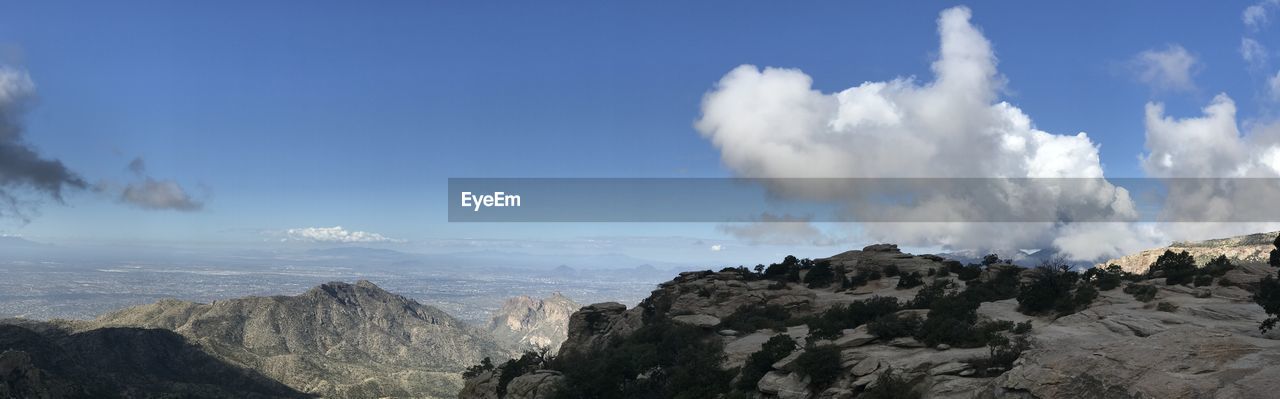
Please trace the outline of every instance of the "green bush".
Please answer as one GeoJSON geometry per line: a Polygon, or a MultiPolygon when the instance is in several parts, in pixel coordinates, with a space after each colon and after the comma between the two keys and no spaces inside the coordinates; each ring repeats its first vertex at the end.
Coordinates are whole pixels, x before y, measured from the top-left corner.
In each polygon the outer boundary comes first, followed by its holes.
{"type": "Polygon", "coordinates": [[[750,304],[739,307],[735,312],[724,318],[719,326],[723,329],[730,329],[745,332],[753,332],[761,329],[782,330],[787,326],[786,322],[791,318],[790,312],[785,308],[779,305],[750,304]]]}
{"type": "Polygon", "coordinates": [[[936,280],[918,291],[914,299],[906,303],[905,307],[911,309],[929,309],[934,301],[947,294],[947,289],[951,286],[951,282],[947,280],[936,280]]]}
{"type": "Polygon", "coordinates": [[[463,376],[465,378],[473,378],[485,372],[494,370],[495,368],[490,357],[485,357],[479,365],[470,366],[464,371],[463,376]]]}
{"type": "Polygon", "coordinates": [[[1195,277],[1193,284],[1195,287],[1199,287],[1212,285],[1214,278],[1212,275],[1200,275],[1195,277]]]}
{"type": "Polygon", "coordinates": [[[836,275],[828,262],[817,262],[806,274],[804,278],[804,283],[810,288],[824,288],[830,286],[835,279],[836,275]]]}
{"type": "Polygon", "coordinates": [[[1032,325],[1031,319],[1023,322],[1016,324],[1012,331],[1013,333],[1018,334],[1025,334],[1031,331],[1032,325]]]}
{"type": "Polygon", "coordinates": [[[896,298],[876,296],[866,300],[853,302],[845,306],[834,306],[808,322],[811,334],[820,339],[826,339],[838,337],[843,329],[854,328],[872,321],[880,317],[896,312],[901,308],[896,298]]]}
{"type": "Polygon", "coordinates": [[[882,272],[885,277],[892,277],[896,276],[900,274],[900,269],[895,264],[891,264],[883,267],[882,272]]]}
{"type": "Polygon", "coordinates": [[[1093,283],[1099,291],[1108,291],[1117,288],[1125,277],[1125,274],[1119,265],[1112,264],[1104,268],[1091,268],[1082,275],[1083,280],[1093,283]]]}
{"type": "Polygon", "coordinates": [[[891,368],[881,373],[877,379],[873,387],[868,389],[858,396],[859,399],[917,399],[921,398],[921,393],[915,390],[916,385],[900,375],[891,368]]]}
{"type": "Polygon", "coordinates": [[[979,265],[973,264],[965,266],[958,271],[956,270],[957,278],[963,281],[967,281],[975,279],[981,276],[982,269],[979,265]]]}
{"type": "Polygon", "coordinates": [[[499,373],[496,391],[499,397],[505,396],[507,387],[512,380],[516,377],[542,368],[550,360],[547,356],[546,348],[536,352],[532,351],[525,352],[522,356],[516,359],[510,359],[501,366],[498,366],[499,373]]]}
{"type": "Polygon", "coordinates": [[[722,340],[714,334],[696,327],[674,324],[668,319],[661,318],[649,322],[627,337],[611,342],[607,348],[587,354],[569,354],[557,357],[547,364],[547,368],[561,372],[565,377],[553,397],[559,398],[676,398],[687,399],[716,397],[731,390],[730,382],[736,372],[720,369],[723,359],[722,340]]]}
{"type": "Polygon", "coordinates": [[[1059,307],[1057,311],[1064,314],[1069,314],[1087,308],[1098,295],[1098,290],[1091,285],[1087,284],[1082,284],[1077,288],[1072,300],[1068,305],[1063,302],[1059,302],[1059,307]]]}
{"type": "Polygon", "coordinates": [[[883,316],[867,324],[868,333],[881,339],[888,340],[901,337],[914,336],[920,329],[922,322],[918,315],[911,313],[904,315],[897,313],[887,315],[883,316]]]}
{"type": "Polygon", "coordinates": [[[990,279],[986,281],[980,281],[976,280],[968,282],[967,291],[971,291],[970,295],[976,300],[980,302],[988,302],[1009,299],[1017,297],[1019,293],[1020,275],[1024,269],[1016,266],[1007,265],[1005,266],[999,266],[994,276],[990,279]]]}
{"type": "Polygon", "coordinates": [[[989,266],[1001,262],[1000,258],[995,254],[990,254],[985,256],[981,262],[982,266],[989,266]]]}
{"type": "Polygon", "coordinates": [[[1274,249],[1270,251],[1269,258],[1269,265],[1276,267],[1280,267],[1280,236],[1278,236],[1273,243],[1274,249]]]}
{"type": "Polygon", "coordinates": [[[948,277],[951,275],[951,271],[947,267],[943,267],[938,269],[936,276],[939,277],[948,277]]]}
{"type": "Polygon", "coordinates": [[[1154,299],[1159,290],[1155,286],[1144,284],[1134,284],[1132,283],[1127,285],[1123,291],[1128,294],[1132,295],[1137,300],[1144,302],[1149,302],[1154,299]]]}
{"type": "Polygon", "coordinates": [[[1019,336],[1012,340],[1002,339],[989,345],[989,357],[971,363],[980,377],[993,377],[1012,368],[1013,364],[1025,350],[1029,349],[1029,344],[1025,337],[1019,336]]]}
{"type": "Polygon", "coordinates": [[[1162,275],[1166,280],[1166,285],[1175,285],[1191,283],[1193,277],[1197,272],[1193,257],[1186,251],[1176,253],[1171,250],[1167,250],[1164,254],[1160,255],[1157,260],[1148,271],[1149,275],[1156,276],[1162,275]]]}
{"type": "MultiPolygon", "coordinates": [[[[1032,315],[1039,315],[1054,311],[1062,313],[1070,313],[1077,309],[1081,299],[1087,299],[1091,301],[1092,297],[1087,296],[1078,298],[1071,294],[1079,278],[1079,273],[1070,271],[1064,261],[1060,260],[1047,261],[1038,268],[1033,280],[1021,286],[1017,299],[1020,311],[1025,314],[1032,315]]],[[[1094,297],[1097,291],[1093,291],[1094,297]]]]}
{"type": "Polygon", "coordinates": [[[900,278],[898,283],[896,287],[898,289],[909,289],[924,284],[923,279],[919,272],[912,272],[912,273],[904,275],[900,278]]]}
{"type": "Polygon", "coordinates": [[[795,360],[797,372],[810,378],[810,387],[819,392],[825,389],[837,380],[842,372],[840,349],[833,345],[825,345],[806,348],[802,354],[795,360]]]}
{"type": "Polygon", "coordinates": [[[1235,267],[1225,255],[1220,255],[1220,256],[1209,261],[1204,267],[1200,269],[1200,277],[1207,275],[1213,277],[1220,277],[1224,275],[1235,267]]]}
{"type": "Polygon", "coordinates": [[[789,336],[785,334],[779,334],[772,337],[763,344],[761,350],[751,354],[742,368],[737,384],[737,388],[744,391],[754,392],[760,379],[767,373],[772,370],[772,364],[791,354],[796,347],[796,342],[789,336]]]}
{"type": "MultiPolygon", "coordinates": [[[[1269,317],[1260,323],[1260,330],[1265,333],[1274,327],[1280,319],[1280,281],[1271,275],[1267,275],[1259,282],[1259,286],[1257,292],[1253,296],[1254,301],[1262,307],[1269,317]]],[[[1280,238],[1278,238],[1276,243],[1280,243],[1280,238]]]]}

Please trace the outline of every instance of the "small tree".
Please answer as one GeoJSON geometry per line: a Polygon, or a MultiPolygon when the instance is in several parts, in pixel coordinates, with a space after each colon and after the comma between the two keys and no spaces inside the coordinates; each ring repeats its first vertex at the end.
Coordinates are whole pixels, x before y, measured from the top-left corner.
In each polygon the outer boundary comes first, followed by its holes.
{"type": "Polygon", "coordinates": [[[810,386],[820,391],[828,387],[838,379],[843,371],[841,367],[841,358],[840,349],[832,344],[807,348],[795,361],[798,372],[810,378],[810,386]]]}
{"type": "Polygon", "coordinates": [[[896,288],[899,289],[909,289],[923,284],[923,279],[919,272],[911,272],[913,273],[902,275],[899,281],[896,288]]]}
{"type": "Polygon", "coordinates": [[[1280,235],[1278,235],[1276,239],[1273,243],[1274,248],[1270,253],[1269,264],[1274,267],[1280,267],[1280,235]]]}
{"type": "Polygon", "coordinates": [[[1001,262],[1000,258],[995,254],[987,254],[983,259],[981,263],[984,266],[988,266],[1001,262]]]}
{"type": "Polygon", "coordinates": [[[810,288],[824,288],[830,286],[835,279],[835,274],[830,266],[828,262],[818,262],[805,274],[804,281],[808,286],[810,288]]]}
{"type": "Polygon", "coordinates": [[[1254,294],[1253,298],[1256,303],[1263,307],[1269,317],[1262,322],[1259,328],[1264,333],[1275,327],[1276,323],[1280,321],[1280,281],[1270,275],[1268,275],[1260,281],[1258,291],[1254,294]]]}
{"type": "Polygon", "coordinates": [[[1167,249],[1150,268],[1149,273],[1162,273],[1166,280],[1166,285],[1177,285],[1190,283],[1196,273],[1196,268],[1194,259],[1188,252],[1184,251],[1177,253],[1167,249]]]}

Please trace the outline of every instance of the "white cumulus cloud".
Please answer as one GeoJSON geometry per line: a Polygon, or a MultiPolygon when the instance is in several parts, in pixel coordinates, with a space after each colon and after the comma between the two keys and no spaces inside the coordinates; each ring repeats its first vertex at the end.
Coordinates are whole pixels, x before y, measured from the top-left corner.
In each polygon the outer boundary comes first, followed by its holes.
{"type": "MultiPolygon", "coordinates": [[[[963,6],[944,10],[937,21],[941,44],[938,58],[932,65],[933,81],[921,82],[910,76],[882,82],[868,82],[830,94],[814,89],[811,78],[801,70],[743,65],[732,70],[703,98],[702,115],[694,127],[720,150],[723,163],[740,176],[774,178],[841,177],[939,177],[943,178],[994,177],[1070,177],[1103,178],[1097,145],[1085,133],[1055,134],[1037,129],[1028,114],[999,98],[1005,84],[990,42],[970,21],[971,11],[963,6]]],[[[1063,223],[867,223],[864,232],[873,239],[919,246],[941,245],[962,248],[1049,248],[1063,223]]],[[[1010,198],[1009,206],[1024,206],[1032,202],[1019,199],[1026,196],[1048,199],[1035,205],[1065,214],[1106,214],[1123,221],[1137,217],[1127,192],[1101,180],[1083,190],[1020,193],[994,183],[995,196],[1010,198]]],[[[899,212],[981,215],[987,205],[925,197],[914,205],[902,205],[899,212]]],[[[823,193],[788,192],[784,184],[770,189],[789,196],[831,199],[823,193]]],[[[1000,209],[1003,213],[1027,211],[1018,209],[1000,209]]]]}
{"type": "Polygon", "coordinates": [[[377,243],[404,242],[401,240],[390,238],[377,233],[347,230],[341,226],[336,226],[332,227],[318,227],[296,228],[289,229],[284,232],[284,240],[291,241],[300,241],[326,243],[377,243]]]}

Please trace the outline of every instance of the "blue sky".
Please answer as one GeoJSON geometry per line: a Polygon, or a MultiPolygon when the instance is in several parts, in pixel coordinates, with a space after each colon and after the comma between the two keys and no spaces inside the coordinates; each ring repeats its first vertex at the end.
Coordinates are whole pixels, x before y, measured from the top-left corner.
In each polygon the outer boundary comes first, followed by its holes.
{"type": "Polygon", "coordinates": [[[1229,93],[1241,119],[1269,119],[1276,108],[1265,87],[1275,68],[1254,71],[1240,55],[1241,37],[1250,35],[1266,46],[1280,46],[1275,28],[1249,33],[1241,14],[1252,2],[1185,3],[1155,2],[832,2],[797,4],[770,2],[614,2],[490,4],[475,2],[381,2],[375,5],[344,2],[0,2],[0,62],[28,72],[38,94],[24,118],[26,140],[44,157],[58,159],[89,182],[130,180],[129,162],[141,156],[150,177],[176,182],[204,205],[196,212],[139,209],[88,189],[69,193],[65,204],[45,203],[29,223],[5,223],[5,232],[52,241],[261,242],[265,231],[336,225],[409,241],[462,238],[561,239],[596,236],[673,236],[733,240],[711,224],[448,224],[443,194],[448,177],[721,177],[735,174],[721,163],[721,153],[694,128],[703,95],[739,64],[799,68],[824,92],[907,75],[929,80],[931,62],[938,57],[937,14],[952,5],[967,4],[983,35],[992,42],[1006,86],[1001,97],[1032,117],[1038,129],[1059,134],[1089,133],[1108,177],[1143,177],[1144,105],[1151,101],[1165,102],[1167,116],[1194,117],[1217,93],[1229,93]],[[1135,55],[1178,45],[1195,58],[1191,88],[1169,90],[1142,83],[1133,66],[1135,55]]]}

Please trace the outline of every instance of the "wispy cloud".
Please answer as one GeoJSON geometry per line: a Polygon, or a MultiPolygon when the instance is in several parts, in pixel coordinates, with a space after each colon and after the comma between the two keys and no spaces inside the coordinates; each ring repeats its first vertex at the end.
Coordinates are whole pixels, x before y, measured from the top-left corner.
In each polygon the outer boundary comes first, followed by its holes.
{"type": "Polygon", "coordinates": [[[758,221],[747,223],[722,224],[717,227],[720,231],[753,245],[767,244],[774,245],[803,245],[826,246],[835,245],[843,241],[827,234],[812,224],[808,218],[795,217],[788,215],[780,216],[766,213],[761,216],[758,221]]]}
{"type": "Polygon", "coordinates": [[[397,243],[405,241],[388,237],[381,234],[370,232],[348,230],[340,226],[332,227],[318,227],[292,228],[285,231],[282,241],[295,241],[325,243],[397,243]]]}
{"type": "Polygon", "coordinates": [[[1136,55],[1131,63],[1139,80],[1156,90],[1175,91],[1190,91],[1195,89],[1193,75],[1199,70],[1199,60],[1180,45],[1172,44],[1163,49],[1152,49],[1144,51],[1136,55]]]}

